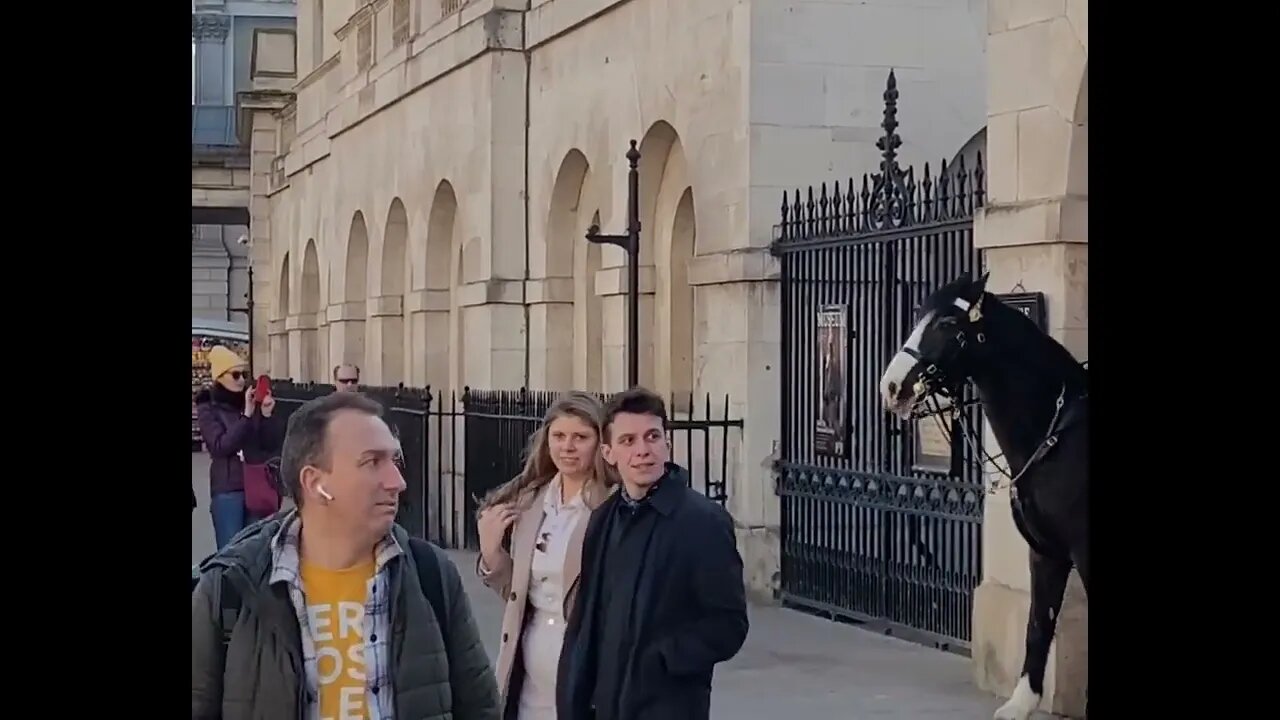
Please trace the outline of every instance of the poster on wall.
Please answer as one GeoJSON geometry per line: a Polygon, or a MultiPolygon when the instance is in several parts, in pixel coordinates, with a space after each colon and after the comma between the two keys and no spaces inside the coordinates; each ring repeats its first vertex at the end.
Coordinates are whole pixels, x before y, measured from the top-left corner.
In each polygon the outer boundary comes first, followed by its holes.
{"type": "Polygon", "coordinates": [[[815,454],[837,457],[848,457],[848,425],[849,407],[847,373],[849,353],[848,315],[846,305],[823,305],[818,308],[816,337],[817,349],[817,414],[814,436],[815,454]]]}

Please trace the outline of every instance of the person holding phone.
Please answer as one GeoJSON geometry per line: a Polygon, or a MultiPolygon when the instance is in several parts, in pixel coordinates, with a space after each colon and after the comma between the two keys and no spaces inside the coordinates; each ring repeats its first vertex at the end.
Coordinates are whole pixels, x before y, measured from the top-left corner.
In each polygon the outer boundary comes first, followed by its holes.
{"type": "Polygon", "coordinates": [[[578,586],[582,541],[590,513],[606,499],[614,484],[600,454],[602,407],[593,396],[580,392],[569,392],[557,399],[530,440],[524,472],[490,494],[479,508],[478,529],[481,551],[476,567],[483,582],[506,601],[497,671],[504,720],[556,720],[556,684],[566,621],[578,586]]]}
{"type": "Polygon", "coordinates": [[[255,388],[250,387],[251,379],[246,361],[227,347],[218,344],[209,350],[208,357],[213,385],[196,396],[198,426],[210,458],[210,507],[217,549],[223,548],[241,529],[264,516],[246,509],[245,492],[246,462],[260,468],[271,458],[279,456],[284,436],[283,424],[272,419],[276,400],[270,395],[258,399],[255,388]]]}

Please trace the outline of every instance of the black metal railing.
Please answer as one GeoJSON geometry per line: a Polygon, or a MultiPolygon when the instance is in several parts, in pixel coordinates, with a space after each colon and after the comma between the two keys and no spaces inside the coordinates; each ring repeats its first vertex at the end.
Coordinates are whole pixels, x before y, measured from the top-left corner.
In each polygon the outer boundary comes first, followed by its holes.
{"type": "MultiPolygon", "coordinates": [[[[891,72],[885,93],[881,172],[862,176],[861,185],[836,183],[784,198],[773,253],[780,258],[782,315],[782,442],[777,491],[781,498],[781,597],[786,604],[857,620],[965,653],[971,638],[973,591],[981,579],[981,527],[984,500],[981,465],[972,448],[954,433],[949,444],[933,418],[905,423],[883,410],[878,380],[914,325],[914,311],[936,287],[983,266],[972,236],[973,214],[984,203],[981,155],[975,168],[941,166],[938,176],[898,167],[897,83],[891,72]]],[[[981,413],[975,406],[963,410],[981,437],[981,413]]]]}
{"type": "MultiPolygon", "coordinates": [[[[524,463],[528,440],[560,393],[550,391],[465,389],[461,396],[428,389],[361,386],[360,391],[379,401],[386,408],[388,421],[402,444],[406,489],[397,521],[413,534],[447,547],[478,548],[475,521],[476,501],[496,487],[518,475],[524,463]]],[[[702,404],[703,414],[669,412],[668,435],[673,447],[672,460],[689,469],[694,487],[722,504],[726,503],[743,425],[742,419],[730,419],[729,398],[724,397],[719,419],[713,419],[712,397],[708,393],[702,404]]],[[[273,391],[286,417],[306,401],[334,391],[332,384],[273,382],[273,391]]],[[[595,393],[603,403],[609,396],[595,393]]],[[[696,407],[691,395],[687,407],[696,407]]]]}

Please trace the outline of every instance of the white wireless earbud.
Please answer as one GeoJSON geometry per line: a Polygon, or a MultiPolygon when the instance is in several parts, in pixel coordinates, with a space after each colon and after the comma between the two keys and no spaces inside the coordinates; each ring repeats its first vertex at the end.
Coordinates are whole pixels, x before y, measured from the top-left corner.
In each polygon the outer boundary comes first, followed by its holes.
{"type": "Polygon", "coordinates": [[[327,500],[331,501],[335,498],[322,486],[317,484],[317,490],[319,494],[327,500]]]}

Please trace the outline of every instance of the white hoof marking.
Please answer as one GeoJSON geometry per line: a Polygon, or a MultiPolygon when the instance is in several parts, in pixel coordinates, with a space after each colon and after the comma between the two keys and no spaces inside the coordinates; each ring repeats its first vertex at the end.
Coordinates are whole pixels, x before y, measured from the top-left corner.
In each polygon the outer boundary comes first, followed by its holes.
{"type": "Polygon", "coordinates": [[[1032,690],[1027,675],[1022,675],[1010,699],[995,712],[993,720],[1027,720],[1033,711],[1038,707],[1041,697],[1032,690]]]}

